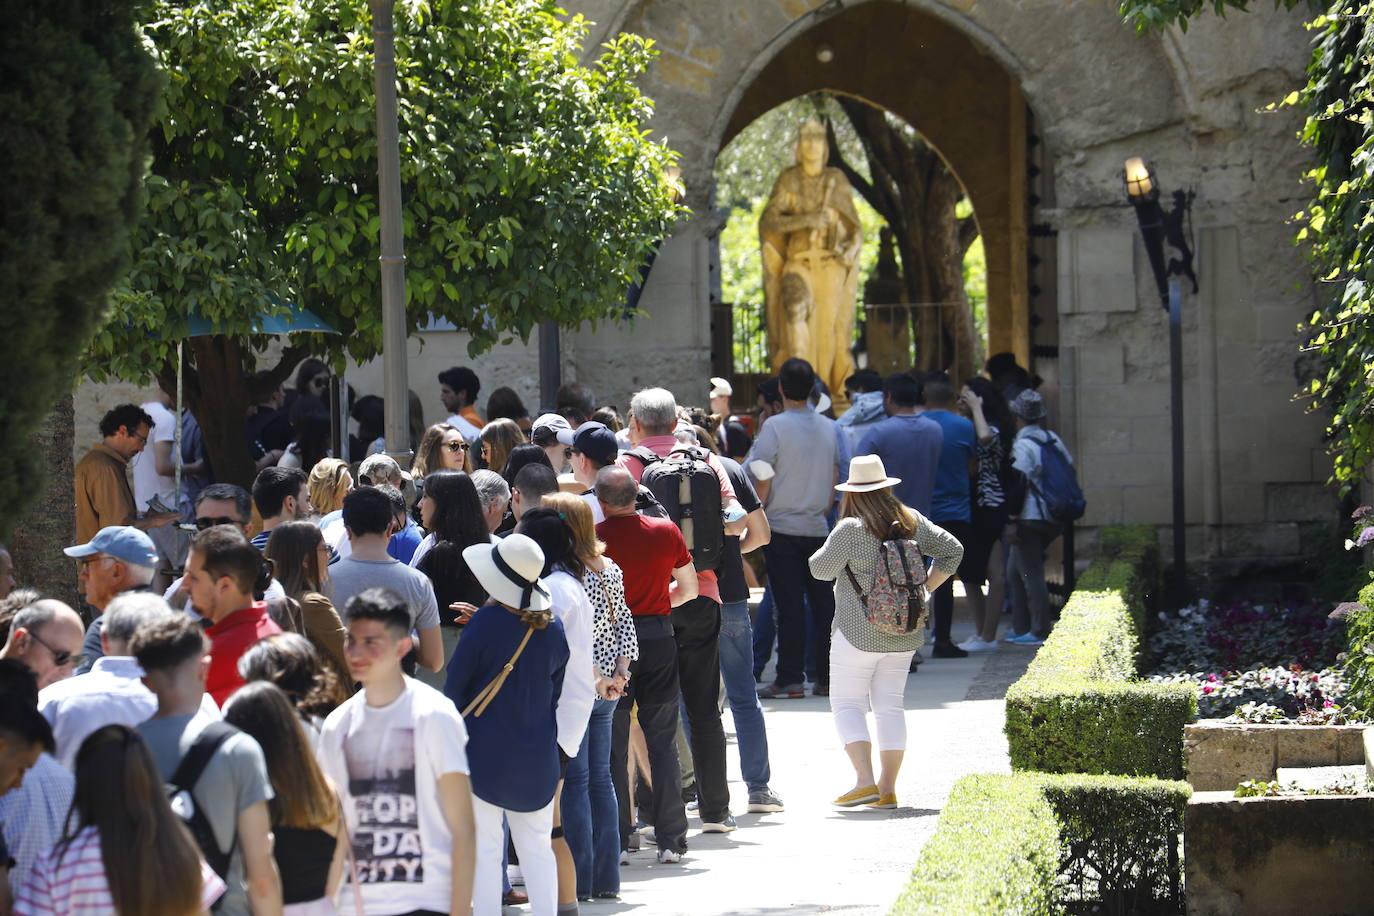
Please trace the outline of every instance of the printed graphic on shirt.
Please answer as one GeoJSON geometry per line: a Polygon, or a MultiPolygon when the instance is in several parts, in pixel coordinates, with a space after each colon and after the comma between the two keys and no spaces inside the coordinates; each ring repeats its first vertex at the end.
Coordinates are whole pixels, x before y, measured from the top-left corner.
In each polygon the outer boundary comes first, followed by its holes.
{"type": "Polygon", "coordinates": [[[369,735],[366,740],[347,741],[345,756],[356,824],[352,842],[361,884],[398,882],[419,883],[423,881],[423,848],[419,829],[413,728],[391,728],[383,735],[369,735]]]}

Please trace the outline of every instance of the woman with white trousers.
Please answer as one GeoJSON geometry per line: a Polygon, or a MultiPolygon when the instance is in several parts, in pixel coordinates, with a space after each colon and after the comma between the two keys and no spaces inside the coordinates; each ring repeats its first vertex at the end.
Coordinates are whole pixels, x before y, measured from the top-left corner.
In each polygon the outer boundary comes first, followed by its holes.
{"type": "Polygon", "coordinates": [[[868,587],[885,540],[897,538],[914,540],[923,556],[933,560],[924,585],[931,592],[957,571],[964,548],[955,537],[897,499],[892,489],[901,479],[887,476],[880,456],[866,455],[852,458],[848,481],[835,487],[841,492],[840,519],[823,546],[809,560],[812,575],[821,580],[835,580],[835,605],[830,654],[830,703],[837,731],[856,774],[855,786],[834,800],[841,807],[897,808],[895,784],[906,746],[904,692],[913,653],[925,642],[925,627],[917,624],[910,633],[896,635],[879,631],[866,617],[863,600],[853,583],[868,587]],[[874,778],[871,739],[865,719],[870,708],[873,712],[880,762],[880,773],[874,778]]]}

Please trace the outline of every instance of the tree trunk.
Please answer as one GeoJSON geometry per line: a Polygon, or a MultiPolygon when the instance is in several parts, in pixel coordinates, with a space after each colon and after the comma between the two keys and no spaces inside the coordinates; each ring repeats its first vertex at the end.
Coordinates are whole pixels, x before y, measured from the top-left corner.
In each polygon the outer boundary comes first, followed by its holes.
{"type": "Polygon", "coordinates": [[[74,397],[69,393],[59,401],[54,410],[29,438],[29,444],[36,454],[46,456],[46,479],[42,481],[43,495],[16,528],[10,548],[15,567],[15,577],[19,584],[37,589],[47,596],[59,599],[76,608],[81,608],[75,565],[62,552],[63,548],[73,545],[75,532],[74,489],[74,397]]]}
{"type": "Polygon", "coordinates": [[[924,371],[943,369],[957,382],[977,372],[972,312],[963,285],[962,268],[964,253],[978,234],[971,217],[961,222],[955,209],[963,194],[961,185],[940,157],[913,132],[894,124],[883,110],[841,95],[838,101],[863,144],[872,181],[867,181],[844,160],[832,133],[831,164],[842,170],[865,200],[885,219],[895,235],[907,299],[916,309],[913,320],[917,338],[917,369],[924,371]]]}

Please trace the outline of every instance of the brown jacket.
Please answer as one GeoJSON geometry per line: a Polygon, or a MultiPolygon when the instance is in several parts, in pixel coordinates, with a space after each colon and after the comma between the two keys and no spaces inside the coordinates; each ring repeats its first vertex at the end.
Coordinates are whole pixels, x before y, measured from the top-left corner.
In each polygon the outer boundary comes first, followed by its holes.
{"type": "Polygon", "coordinates": [[[299,602],[304,620],[305,634],[311,641],[323,650],[326,662],[330,663],[340,678],[345,690],[350,693],[353,680],[350,675],[344,652],[344,638],[346,630],[332,602],[324,595],[314,592],[305,592],[299,602]]]}
{"type": "Polygon", "coordinates": [[[103,442],[94,446],[80,461],[75,468],[76,540],[78,544],[88,543],[102,527],[117,525],[129,525],[136,519],[136,505],[126,472],[128,459],[103,442]]]}

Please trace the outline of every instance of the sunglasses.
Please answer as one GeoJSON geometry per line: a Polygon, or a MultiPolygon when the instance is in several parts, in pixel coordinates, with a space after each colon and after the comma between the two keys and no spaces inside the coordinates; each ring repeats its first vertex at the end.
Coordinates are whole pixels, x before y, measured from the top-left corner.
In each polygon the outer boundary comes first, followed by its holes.
{"type": "Polygon", "coordinates": [[[66,667],[70,664],[79,664],[83,659],[83,655],[57,650],[32,631],[26,631],[28,635],[45,648],[52,655],[57,668],[66,667]]]}
{"type": "Polygon", "coordinates": [[[241,525],[242,523],[239,519],[220,516],[222,517],[198,517],[195,521],[196,530],[202,531],[214,526],[223,524],[234,525],[241,525]]]}
{"type": "Polygon", "coordinates": [[[442,444],[443,448],[451,452],[467,451],[469,447],[468,443],[461,441],[450,441],[442,444]]]}

